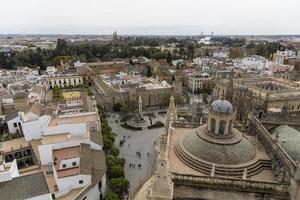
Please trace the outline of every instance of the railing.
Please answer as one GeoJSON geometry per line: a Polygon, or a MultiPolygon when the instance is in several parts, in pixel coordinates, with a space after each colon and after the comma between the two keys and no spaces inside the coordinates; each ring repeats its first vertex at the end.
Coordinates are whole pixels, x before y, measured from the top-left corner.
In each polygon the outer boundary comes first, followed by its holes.
{"type": "Polygon", "coordinates": [[[89,184],[85,186],[73,199],[75,200],[82,199],[90,187],[92,185],[89,184]]]}
{"type": "Polygon", "coordinates": [[[248,117],[249,121],[253,124],[258,131],[256,134],[260,134],[266,141],[279,158],[282,160],[289,169],[289,170],[293,169],[292,173],[294,173],[297,166],[297,165],[290,156],[291,155],[288,155],[282,147],[275,142],[269,132],[262,126],[257,118],[251,113],[249,113],[248,117]]]}
{"type": "Polygon", "coordinates": [[[174,122],[172,125],[172,127],[181,128],[196,128],[200,126],[200,124],[198,123],[182,122],[174,122]]]}
{"type": "Polygon", "coordinates": [[[270,124],[274,123],[287,124],[296,125],[300,125],[300,116],[299,114],[295,114],[287,113],[287,116],[286,116],[281,113],[274,113],[270,114],[267,114],[263,115],[261,121],[264,123],[270,123],[270,124]]]}
{"type": "Polygon", "coordinates": [[[173,173],[172,175],[172,179],[175,184],[180,185],[199,185],[209,187],[216,187],[220,189],[225,189],[227,188],[231,190],[245,191],[262,192],[277,193],[281,193],[283,194],[287,192],[287,185],[278,183],[276,182],[265,182],[249,180],[238,179],[230,178],[212,177],[204,176],[189,175],[173,173]]]}
{"type": "Polygon", "coordinates": [[[134,200],[135,197],[142,187],[153,175],[150,175],[146,177],[140,181],[139,182],[130,192],[129,196],[129,200],[134,200]]]}

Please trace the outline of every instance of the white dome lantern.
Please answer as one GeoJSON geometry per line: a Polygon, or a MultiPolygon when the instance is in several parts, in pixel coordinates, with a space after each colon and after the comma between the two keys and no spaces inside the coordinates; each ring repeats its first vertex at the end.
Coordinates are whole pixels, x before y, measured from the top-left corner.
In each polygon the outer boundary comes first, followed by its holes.
{"type": "Polygon", "coordinates": [[[223,100],[217,100],[212,103],[209,111],[208,124],[207,128],[208,132],[212,135],[217,137],[228,138],[233,136],[232,134],[232,130],[235,117],[235,113],[234,109],[232,105],[229,101],[225,100],[221,99],[223,100]]]}

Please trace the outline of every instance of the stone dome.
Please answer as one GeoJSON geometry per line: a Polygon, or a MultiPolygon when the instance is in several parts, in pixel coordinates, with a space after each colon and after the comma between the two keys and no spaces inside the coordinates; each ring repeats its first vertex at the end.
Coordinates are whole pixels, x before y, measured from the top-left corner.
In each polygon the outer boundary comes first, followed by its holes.
{"type": "Polygon", "coordinates": [[[216,112],[227,113],[231,113],[233,112],[233,108],[232,104],[229,101],[225,100],[218,100],[214,101],[211,105],[211,107],[212,111],[216,112]]]}
{"type": "Polygon", "coordinates": [[[240,141],[231,144],[227,144],[213,143],[202,138],[195,132],[185,135],[181,142],[182,142],[183,148],[192,156],[204,161],[218,165],[234,165],[246,163],[255,158],[256,152],[255,146],[247,139],[243,137],[240,141]]]}

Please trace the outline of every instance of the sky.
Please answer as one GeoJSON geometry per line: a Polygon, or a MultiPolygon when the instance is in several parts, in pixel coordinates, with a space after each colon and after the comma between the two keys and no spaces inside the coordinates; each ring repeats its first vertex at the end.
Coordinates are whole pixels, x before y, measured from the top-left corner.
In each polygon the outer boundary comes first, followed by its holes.
{"type": "Polygon", "coordinates": [[[200,35],[201,33],[208,34],[212,32],[219,35],[228,34],[234,35],[243,34],[250,35],[263,34],[267,35],[292,34],[300,34],[300,0],[0,0],[0,34],[111,34],[115,29],[119,34],[126,35],[134,34],[145,35],[200,35]]]}

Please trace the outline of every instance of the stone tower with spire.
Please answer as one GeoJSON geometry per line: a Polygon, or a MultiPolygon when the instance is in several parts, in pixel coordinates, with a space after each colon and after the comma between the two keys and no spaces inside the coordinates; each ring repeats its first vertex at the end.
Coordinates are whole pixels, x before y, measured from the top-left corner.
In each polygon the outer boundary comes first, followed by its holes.
{"type": "Polygon", "coordinates": [[[233,100],[234,93],[233,80],[234,75],[233,70],[234,69],[232,69],[229,80],[225,96],[225,99],[230,102],[234,101],[233,100]]]}
{"type": "Polygon", "coordinates": [[[151,184],[148,191],[147,200],[172,200],[173,196],[173,184],[170,171],[168,159],[169,143],[170,135],[173,130],[171,126],[173,122],[177,121],[177,112],[173,95],[172,95],[170,99],[169,108],[167,112],[166,121],[166,128],[164,133],[160,134],[159,141],[156,148],[157,152],[157,161],[155,173],[151,184]]]}

